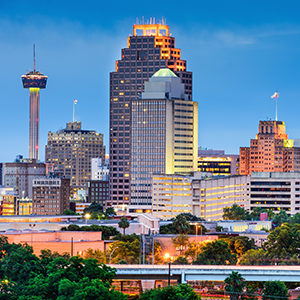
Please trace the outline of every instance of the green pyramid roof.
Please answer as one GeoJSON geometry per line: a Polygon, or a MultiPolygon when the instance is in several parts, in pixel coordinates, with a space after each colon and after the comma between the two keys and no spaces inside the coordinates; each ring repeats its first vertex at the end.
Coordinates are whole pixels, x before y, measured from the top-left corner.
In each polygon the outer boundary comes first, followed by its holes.
{"type": "Polygon", "coordinates": [[[177,76],[174,72],[167,68],[163,68],[159,70],[151,77],[177,77],[177,76]]]}

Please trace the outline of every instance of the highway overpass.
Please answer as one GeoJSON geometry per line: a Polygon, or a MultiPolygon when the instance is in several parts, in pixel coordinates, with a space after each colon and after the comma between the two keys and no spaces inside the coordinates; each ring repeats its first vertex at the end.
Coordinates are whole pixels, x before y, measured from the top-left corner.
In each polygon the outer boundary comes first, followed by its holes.
{"type": "MultiPolygon", "coordinates": [[[[300,282],[300,266],[253,266],[217,265],[219,266],[211,265],[171,265],[171,280],[177,280],[178,282],[185,283],[189,281],[222,281],[229,276],[232,271],[237,271],[244,277],[246,281],[259,281],[278,280],[286,282],[300,282]]],[[[116,275],[115,279],[132,280],[159,280],[168,279],[168,265],[108,265],[117,269],[116,275]]]]}

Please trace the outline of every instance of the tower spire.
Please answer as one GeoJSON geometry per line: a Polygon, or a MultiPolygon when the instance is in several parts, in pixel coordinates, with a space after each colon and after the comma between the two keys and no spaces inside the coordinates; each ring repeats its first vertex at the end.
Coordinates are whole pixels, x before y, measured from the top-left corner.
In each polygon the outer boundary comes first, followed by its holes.
{"type": "Polygon", "coordinates": [[[35,44],[33,44],[33,58],[34,68],[34,72],[36,68],[35,54],[35,44]]]}

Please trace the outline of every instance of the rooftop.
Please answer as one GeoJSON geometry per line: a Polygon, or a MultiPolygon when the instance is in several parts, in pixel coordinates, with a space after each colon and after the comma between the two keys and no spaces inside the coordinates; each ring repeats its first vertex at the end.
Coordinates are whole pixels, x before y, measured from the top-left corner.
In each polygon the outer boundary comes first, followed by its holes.
{"type": "Polygon", "coordinates": [[[168,68],[163,68],[159,70],[155,73],[154,73],[152,77],[177,77],[177,75],[172,71],[168,68]]]}

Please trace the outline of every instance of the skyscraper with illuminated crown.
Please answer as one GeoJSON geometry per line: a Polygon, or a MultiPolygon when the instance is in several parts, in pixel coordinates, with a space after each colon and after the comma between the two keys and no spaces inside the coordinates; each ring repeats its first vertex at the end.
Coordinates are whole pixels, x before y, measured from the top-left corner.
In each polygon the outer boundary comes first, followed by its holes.
{"type": "Polygon", "coordinates": [[[164,22],[152,24],[149,24],[137,24],[133,25],[133,34],[128,37],[127,42],[127,48],[121,50],[121,59],[116,61],[116,66],[115,71],[110,73],[110,200],[106,205],[124,209],[129,205],[130,197],[131,147],[131,105],[132,101],[138,99],[143,89],[144,82],[148,80],[155,72],[162,68],[169,68],[179,77],[184,86],[184,93],[192,98],[192,72],[187,72],[187,65],[186,61],[181,59],[181,50],[175,47],[175,38],[170,35],[169,28],[164,22]]]}

